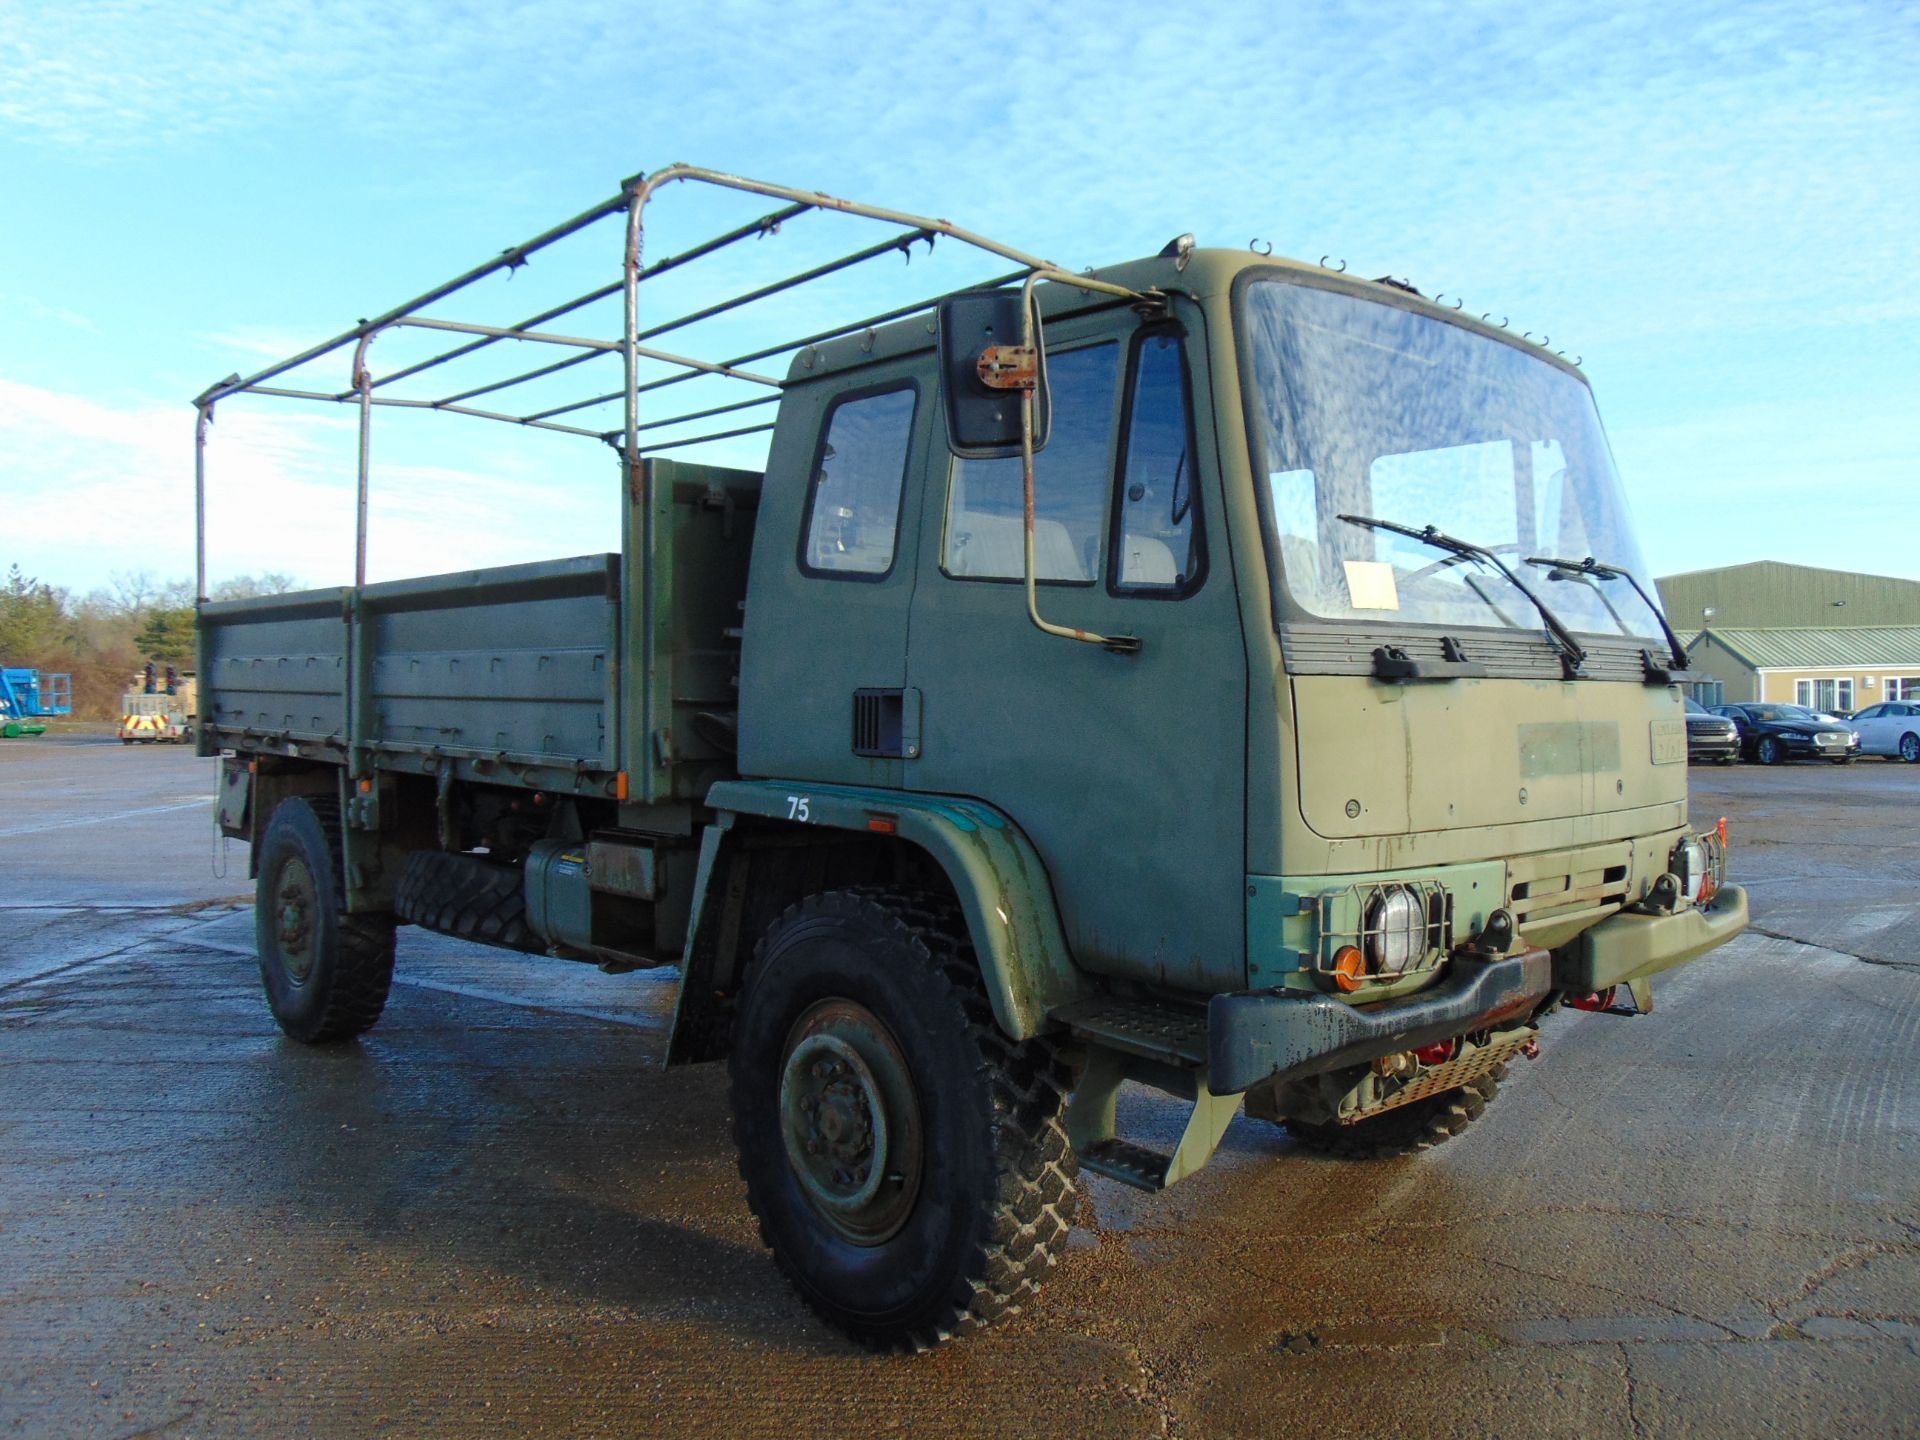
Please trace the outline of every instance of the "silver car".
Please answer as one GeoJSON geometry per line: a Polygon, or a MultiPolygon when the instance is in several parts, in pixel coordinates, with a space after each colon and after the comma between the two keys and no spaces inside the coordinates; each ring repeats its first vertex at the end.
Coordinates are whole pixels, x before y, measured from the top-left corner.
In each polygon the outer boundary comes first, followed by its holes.
{"type": "Polygon", "coordinates": [[[1920,701],[1883,702],[1862,710],[1846,723],[1860,736],[1860,753],[1899,757],[1908,763],[1920,763],[1920,701]]]}

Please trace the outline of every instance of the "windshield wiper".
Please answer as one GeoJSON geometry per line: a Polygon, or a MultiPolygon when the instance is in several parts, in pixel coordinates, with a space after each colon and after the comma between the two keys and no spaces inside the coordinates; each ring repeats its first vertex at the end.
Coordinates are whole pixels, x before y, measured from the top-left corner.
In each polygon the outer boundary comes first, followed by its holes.
{"type": "Polygon", "coordinates": [[[1366,529],[1390,531],[1457,555],[1481,560],[1493,566],[1537,609],[1545,622],[1548,638],[1560,653],[1566,678],[1573,678],[1584,665],[1587,653],[1551,608],[1490,550],[1485,547],[1445,534],[1431,524],[1418,529],[1386,520],[1354,514],[1339,514],[1337,519],[1366,529]]]}
{"type": "Polygon", "coordinates": [[[1600,562],[1590,556],[1579,562],[1547,557],[1529,557],[1526,563],[1547,568],[1556,572],[1606,579],[1625,579],[1654,615],[1669,645],[1674,663],[1670,670],[1652,663],[1651,654],[1647,653],[1649,677],[1656,670],[1666,671],[1663,678],[1678,677],[1687,673],[1689,661],[1685,648],[1657,603],[1632,573],[1624,568],[1600,562]]]}

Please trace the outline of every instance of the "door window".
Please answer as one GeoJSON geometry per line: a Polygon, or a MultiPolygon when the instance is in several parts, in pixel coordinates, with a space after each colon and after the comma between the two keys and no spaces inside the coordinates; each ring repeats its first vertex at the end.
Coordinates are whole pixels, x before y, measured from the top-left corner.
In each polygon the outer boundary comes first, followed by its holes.
{"type": "Polygon", "coordinates": [[[916,398],[911,386],[838,401],[829,412],[814,468],[808,522],[802,544],[801,567],[807,574],[878,581],[891,571],[897,544],[899,514],[916,398]]]}
{"type": "Polygon", "coordinates": [[[1204,566],[1187,388],[1181,340],[1177,333],[1149,332],[1137,343],[1127,424],[1125,457],[1116,505],[1115,543],[1110,572],[1114,592],[1175,598],[1191,593],[1198,585],[1204,566]]]}
{"type": "MultiPolygon", "coordinates": [[[[1034,457],[1035,573],[1037,581],[1088,584],[1097,579],[1111,466],[1114,407],[1119,365],[1118,343],[1109,342],[1047,355],[1052,411],[1049,444],[1034,457]]],[[[942,569],[951,577],[966,579],[1019,580],[1025,575],[1025,509],[1022,459],[1015,457],[955,460],[949,491],[942,569]]]]}

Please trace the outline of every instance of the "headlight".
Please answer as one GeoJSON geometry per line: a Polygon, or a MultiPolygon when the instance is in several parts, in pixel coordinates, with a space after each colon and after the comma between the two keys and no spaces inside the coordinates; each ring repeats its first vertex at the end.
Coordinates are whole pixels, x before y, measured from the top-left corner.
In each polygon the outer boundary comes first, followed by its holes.
{"type": "Polygon", "coordinates": [[[1679,843],[1671,854],[1669,867],[1680,881],[1682,894],[1692,903],[1700,903],[1711,871],[1710,862],[1705,845],[1697,839],[1689,838],[1679,843]]]}
{"type": "Polygon", "coordinates": [[[1412,968],[1426,953],[1426,914],[1420,897],[1410,889],[1397,886],[1384,889],[1369,904],[1365,918],[1365,947],[1371,969],[1378,974],[1397,974],[1412,968]]]}

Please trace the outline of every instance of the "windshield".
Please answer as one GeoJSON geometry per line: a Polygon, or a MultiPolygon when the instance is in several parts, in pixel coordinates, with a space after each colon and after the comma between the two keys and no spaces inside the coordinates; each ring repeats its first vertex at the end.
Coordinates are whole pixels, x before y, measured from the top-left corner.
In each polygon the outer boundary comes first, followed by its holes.
{"type": "Polygon", "coordinates": [[[1820,723],[1822,717],[1801,707],[1789,705],[1757,705],[1747,707],[1747,715],[1758,720],[1768,722],[1820,723]]]}
{"type": "MultiPolygon", "coordinates": [[[[1540,613],[1493,565],[1439,552],[1417,539],[1342,522],[1342,513],[1376,517],[1415,528],[1430,526],[1490,550],[1518,572],[1535,556],[1576,561],[1591,557],[1647,580],[1637,542],[1590,393],[1578,379],[1512,346],[1446,322],[1339,293],[1281,281],[1256,281],[1246,287],[1243,313],[1254,408],[1256,464],[1268,482],[1266,498],[1284,584],[1293,601],[1312,615],[1337,620],[1540,629],[1540,613]]],[[[1659,639],[1660,621],[1627,581],[1545,567],[1525,571],[1528,584],[1574,631],[1659,639]]]]}

